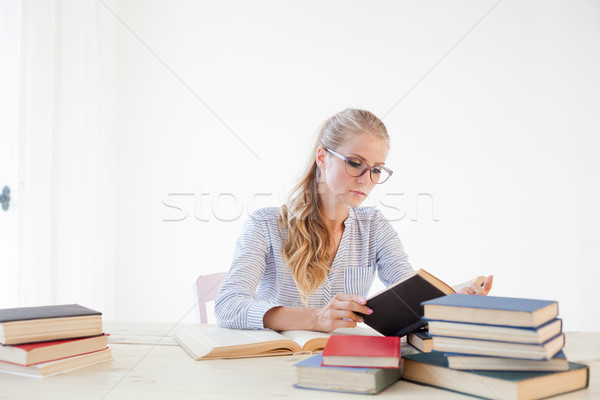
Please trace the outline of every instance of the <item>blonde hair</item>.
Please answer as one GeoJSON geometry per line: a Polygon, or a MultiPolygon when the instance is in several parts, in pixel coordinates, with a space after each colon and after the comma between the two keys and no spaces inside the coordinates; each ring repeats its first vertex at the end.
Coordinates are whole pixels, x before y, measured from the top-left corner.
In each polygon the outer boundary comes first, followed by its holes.
{"type": "Polygon", "coordinates": [[[317,289],[324,281],[330,269],[330,261],[333,254],[328,253],[334,239],[327,225],[323,207],[320,200],[318,186],[320,171],[316,163],[317,150],[321,146],[334,150],[345,142],[351,137],[362,136],[370,134],[382,138],[389,144],[389,137],[385,126],[382,121],[369,111],[348,108],[325,121],[320,127],[307,169],[299,183],[292,189],[287,203],[280,208],[278,224],[283,237],[287,233],[282,251],[300,293],[302,301],[306,304],[311,293],[317,289]]]}

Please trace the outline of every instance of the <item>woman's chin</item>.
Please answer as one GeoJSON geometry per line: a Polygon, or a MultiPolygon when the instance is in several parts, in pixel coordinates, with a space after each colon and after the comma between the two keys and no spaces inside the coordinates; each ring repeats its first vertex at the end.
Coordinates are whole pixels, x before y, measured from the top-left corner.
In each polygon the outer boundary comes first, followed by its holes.
{"type": "Polygon", "coordinates": [[[351,196],[353,197],[349,199],[347,203],[348,206],[353,207],[358,207],[366,200],[366,196],[362,197],[364,196],[359,197],[357,196],[351,196]]]}

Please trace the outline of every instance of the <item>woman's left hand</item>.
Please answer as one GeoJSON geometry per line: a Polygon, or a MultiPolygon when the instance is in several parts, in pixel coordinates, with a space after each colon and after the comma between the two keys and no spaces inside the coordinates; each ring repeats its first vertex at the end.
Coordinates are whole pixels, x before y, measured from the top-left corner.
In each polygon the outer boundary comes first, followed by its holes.
{"type": "Polygon", "coordinates": [[[459,290],[457,293],[463,294],[480,295],[487,295],[491,289],[493,284],[493,275],[486,276],[486,278],[482,286],[477,286],[474,282],[470,282],[469,285],[459,290]]]}

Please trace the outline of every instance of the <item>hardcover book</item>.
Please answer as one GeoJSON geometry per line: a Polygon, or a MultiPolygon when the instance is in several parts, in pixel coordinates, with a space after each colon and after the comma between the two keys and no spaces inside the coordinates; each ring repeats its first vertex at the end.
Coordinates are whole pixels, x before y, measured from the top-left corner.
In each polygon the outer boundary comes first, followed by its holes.
{"type": "Polygon", "coordinates": [[[0,344],[19,344],[98,335],[102,334],[102,324],[101,313],[77,304],[58,305],[4,309],[0,309],[0,344]]]}
{"type": "Polygon", "coordinates": [[[324,366],[332,366],[365,367],[378,368],[399,368],[401,364],[401,346],[400,337],[393,336],[387,337],[348,335],[333,335],[329,339],[322,353],[324,366]]]}
{"type": "Polygon", "coordinates": [[[433,350],[442,352],[451,353],[479,355],[512,358],[518,358],[534,360],[548,360],[555,356],[564,346],[565,342],[564,333],[559,335],[542,344],[530,344],[505,342],[475,339],[470,339],[450,337],[433,336],[433,350]]]}
{"type": "Polygon", "coordinates": [[[586,388],[589,383],[589,369],[587,365],[569,362],[569,369],[565,371],[551,372],[497,371],[473,371],[449,369],[446,359],[442,353],[433,352],[407,355],[403,359],[404,368],[403,379],[410,381],[485,398],[509,400],[530,399],[538,399],[586,388]]]}
{"type": "Polygon", "coordinates": [[[569,364],[563,351],[559,351],[551,360],[534,360],[494,357],[469,355],[446,353],[446,357],[449,368],[453,369],[470,370],[513,371],[564,371],[569,369],[569,364]]]}
{"type": "Polygon", "coordinates": [[[424,329],[422,329],[409,333],[407,336],[407,342],[413,346],[417,349],[422,352],[431,352],[433,348],[433,338],[429,335],[428,331],[424,329]]]}
{"type": "Polygon", "coordinates": [[[501,325],[523,327],[538,327],[557,317],[558,313],[558,302],[554,301],[490,296],[473,296],[457,294],[434,299],[423,302],[425,319],[495,325],[501,325]]]}
{"type": "Polygon", "coordinates": [[[110,360],[111,358],[111,350],[107,347],[106,349],[77,356],[65,358],[57,360],[29,366],[25,366],[21,365],[4,362],[0,362],[0,373],[4,373],[32,377],[42,378],[77,369],[110,360]]]}
{"type": "Polygon", "coordinates": [[[297,383],[295,386],[301,388],[368,394],[375,394],[380,392],[399,380],[401,375],[401,370],[396,368],[362,368],[322,366],[323,357],[322,354],[317,354],[302,361],[294,364],[297,376],[297,383]]]}
{"type": "Polygon", "coordinates": [[[423,312],[422,302],[456,292],[451,287],[424,270],[420,269],[386,289],[370,297],[365,304],[375,312],[369,315],[357,313],[363,317],[365,323],[386,336],[403,336],[427,324],[422,320],[423,312]]]}
{"type": "MultiPolygon", "coordinates": [[[[319,332],[300,330],[295,330],[279,332],[263,330],[248,330],[230,329],[211,326],[202,326],[194,328],[189,328],[176,334],[174,339],[196,360],[258,357],[282,355],[288,355],[303,352],[315,352],[323,350],[331,334],[319,332]]],[[[370,335],[381,336],[376,332],[368,328],[355,327],[357,328],[342,328],[335,330],[332,334],[359,335],[370,335]]]]}
{"type": "Polygon", "coordinates": [[[539,327],[520,327],[467,323],[448,321],[427,320],[430,335],[469,338],[513,342],[540,344],[556,336],[562,332],[562,320],[556,318],[539,327]]]}
{"type": "Polygon", "coordinates": [[[104,334],[97,336],[83,338],[59,340],[18,345],[0,345],[0,361],[9,362],[26,366],[92,352],[101,350],[107,348],[108,338],[109,334],[104,334]]]}

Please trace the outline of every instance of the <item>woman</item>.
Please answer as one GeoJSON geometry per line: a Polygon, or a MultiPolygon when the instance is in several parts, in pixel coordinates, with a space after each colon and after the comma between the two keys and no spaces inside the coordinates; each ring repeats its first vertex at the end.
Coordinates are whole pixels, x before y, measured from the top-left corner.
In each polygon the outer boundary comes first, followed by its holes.
{"type": "MultiPolygon", "coordinates": [[[[358,206],[364,201],[376,184],[383,184],[393,173],[384,165],[389,149],[389,137],[383,122],[367,110],[347,109],[326,120],[322,125],[304,177],[292,192],[286,205],[257,210],[249,218],[237,243],[231,268],[215,300],[215,312],[219,326],[242,329],[269,329],[280,330],[302,329],[329,332],[340,327],[353,327],[364,320],[355,312],[367,314],[373,313],[366,305],[366,297],[376,272],[383,283],[388,286],[413,272],[396,232],[379,210],[358,206]]],[[[493,278],[489,275],[482,288],[471,284],[460,292],[467,294],[487,294],[491,288],[493,278]]]]}

